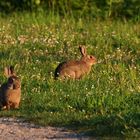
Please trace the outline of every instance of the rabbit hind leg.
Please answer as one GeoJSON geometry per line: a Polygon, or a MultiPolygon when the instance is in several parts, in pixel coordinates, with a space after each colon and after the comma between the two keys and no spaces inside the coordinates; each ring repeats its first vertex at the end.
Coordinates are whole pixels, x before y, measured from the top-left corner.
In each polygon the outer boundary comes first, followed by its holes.
{"type": "Polygon", "coordinates": [[[76,77],[75,72],[73,71],[68,71],[64,73],[63,78],[64,76],[67,80],[67,78],[75,79],[76,77]]]}
{"type": "Polygon", "coordinates": [[[19,103],[13,103],[12,108],[14,109],[18,109],[19,107],[19,103]]]}

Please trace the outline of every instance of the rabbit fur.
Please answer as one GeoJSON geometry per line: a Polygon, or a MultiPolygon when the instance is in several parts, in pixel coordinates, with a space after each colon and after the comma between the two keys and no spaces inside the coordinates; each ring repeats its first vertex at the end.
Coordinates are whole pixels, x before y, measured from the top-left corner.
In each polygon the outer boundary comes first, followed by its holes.
{"type": "Polygon", "coordinates": [[[61,80],[62,79],[67,78],[75,79],[79,79],[84,76],[84,75],[89,73],[91,70],[92,65],[96,63],[96,59],[95,57],[91,55],[87,55],[86,50],[84,47],[80,46],[79,48],[82,56],[80,60],[72,60],[60,63],[57,67],[55,71],[55,75],[54,76],[56,80],[59,76],[61,80]]]}
{"type": "Polygon", "coordinates": [[[4,109],[6,108],[7,110],[12,108],[15,109],[19,107],[19,105],[21,97],[21,82],[20,80],[16,75],[14,71],[13,65],[12,67],[11,65],[8,69],[7,66],[4,71],[4,73],[7,78],[7,82],[3,83],[0,88],[0,100],[1,108],[4,109]]]}

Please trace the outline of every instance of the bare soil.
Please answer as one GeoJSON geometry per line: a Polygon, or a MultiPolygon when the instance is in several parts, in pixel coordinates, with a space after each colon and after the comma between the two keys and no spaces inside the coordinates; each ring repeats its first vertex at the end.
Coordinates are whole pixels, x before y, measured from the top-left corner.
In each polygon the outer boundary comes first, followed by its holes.
{"type": "Polygon", "coordinates": [[[5,118],[0,118],[0,140],[38,140],[59,139],[67,139],[65,140],[74,139],[87,139],[82,136],[82,134],[80,135],[76,133],[65,128],[51,127],[47,126],[47,127],[40,126],[30,123],[29,123],[22,119],[11,118],[7,118],[3,117],[5,118]]]}

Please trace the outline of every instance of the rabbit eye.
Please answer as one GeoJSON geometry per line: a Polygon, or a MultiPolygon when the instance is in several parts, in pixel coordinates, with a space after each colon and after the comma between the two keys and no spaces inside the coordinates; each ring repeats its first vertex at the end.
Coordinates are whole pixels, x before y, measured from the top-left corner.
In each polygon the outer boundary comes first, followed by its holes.
{"type": "Polygon", "coordinates": [[[13,83],[14,82],[13,78],[9,78],[8,81],[9,83],[13,83]]]}

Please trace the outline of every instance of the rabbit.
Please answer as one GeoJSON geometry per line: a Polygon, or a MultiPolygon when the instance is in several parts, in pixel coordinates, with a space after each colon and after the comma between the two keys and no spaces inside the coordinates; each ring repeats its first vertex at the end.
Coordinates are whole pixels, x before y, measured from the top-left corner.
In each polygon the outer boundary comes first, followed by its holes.
{"type": "Polygon", "coordinates": [[[21,82],[19,78],[20,77],[17,77],[14,71],[14,67],[12,66],[11,65],[8,69],[7,66],[4,70],[4,73],[7,78],[8,78],[7,81],[8,82],[3,83],[0,88],[0,101],[1,107],[2,109],[6,109],[8,110],[12,108],[13,109],[18,109],[19,107],[21,96],[21,82]]]}
{"type": "Polygon", "coordinates": [[[79,48],[82,56],[81,59],[82,60],[72,60],[60,63],[55,70],[54,78],[57,79],[60,77],[60,79],[70,78],[71,79],[79,79],[83,77],[84,75],[88,74],[91,70],[92,65],[96,63],[96,59],[95,57],[91,55],[87,55],[86,50],[83,46],[80,46],[79,48]]]}

